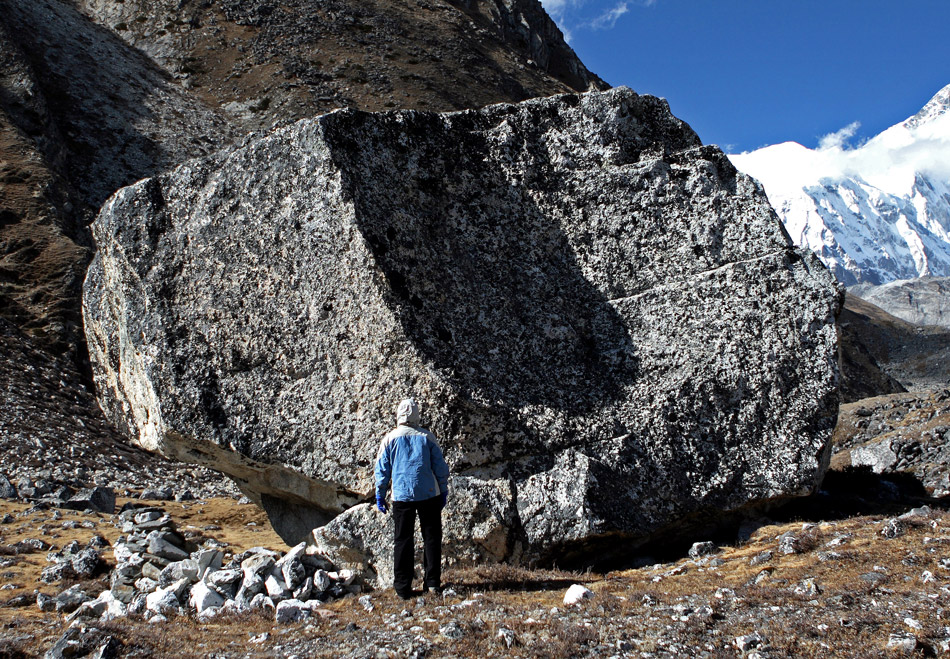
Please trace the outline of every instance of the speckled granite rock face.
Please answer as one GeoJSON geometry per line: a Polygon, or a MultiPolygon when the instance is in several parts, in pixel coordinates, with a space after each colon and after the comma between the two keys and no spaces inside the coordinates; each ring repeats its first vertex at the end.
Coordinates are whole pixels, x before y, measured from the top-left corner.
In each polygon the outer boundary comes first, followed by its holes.
{"type": "Polygon", "coordinates": [[[292,543],[371,494],[374,454],[401,397],[415,395],[453,470],[484,490],[457,512],[456,524],[498,524],[473,560],[542,559],[584,551],[603,541],[613,547],[634,543],[685,518],[733,510],[761,500],[810,492],[822,477],[837,409],[834,320],[841,296],[824,266],[792,247],[760,188],[670,114],[666,102],[623,90],[556,97],[453,114],[337,112],[295,124],[244,146],[118,191],[93,225],[99,251],[84,286],[86,330],[102,407],[144,446],[224,470],[268,509],[276,529],[292,543]],[[465,520],[463,510],[481,511],[482,520],[465,520]]]}

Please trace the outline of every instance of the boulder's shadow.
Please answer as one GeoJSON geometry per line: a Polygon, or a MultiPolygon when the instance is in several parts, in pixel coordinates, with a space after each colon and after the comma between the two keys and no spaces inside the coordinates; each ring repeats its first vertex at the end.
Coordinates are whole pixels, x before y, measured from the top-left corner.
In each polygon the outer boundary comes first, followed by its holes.
{"type": "Polygon", "coordinates": [[[584,274],[562,222],[577,222],[578,208],[544,206],[537,200],[554,200],[563,177],[541,153],[531,153],[531,163],[505,170],[503,157],[520,158],[533,147],[519,138],[501,148],[488,140],[484,117],[458,114],[449,132],[439,116],[419,114],[392,118],[392,124],[373,125],[378,139],[357,141],[328,129],[328,140],[336,143],[343,163],[344,182],[356,202],[356,222],[388,284],[385,296],[417,352],[462,392],[513,410],[528,405],[540,405],[576,414],[595,409],[614,397],[638,375],[635,349],[622,318],[584,274]],[[401,147],[408,137],[413,147],[401,147]]]}
{"type": "Polygon", "coordinates": [[[933,508],[950,509],[950,497],[936,498],[929,495],[922,482],[909,472],[876,474],[868,467],[856,467],[850,466],[840,470],[828,470],[820,489],[810,496],[792,500],[769,513],[770,518],[780,522],[798,520],[815,522],[838,520],[861,515],[900,515],[915,507],[927,505],[933,508]]]}
{"type": "Polygon", "coordinates": [[[597,565],[598,570],[638,567],[659,562],[671,562],[686,558],[693,543],[699,540],[709,540],[721,546],[733,545],[760,524],[781,524],[793,522],[821,523],[863,516],[898,516],[912,509],[926,505],[934,509],[950,510],[950,497],[937,498],[930,496],[920,480],[910,473],[875,474],[869,467],[850,467],[828,471],[820,488],[810,496],[793,499],[767,509],[760,507],[735,516],[727,523],[706,526],[687,534],[673,533],[639,547],[634,554],[621,561],[613,560],[597,565]]]}

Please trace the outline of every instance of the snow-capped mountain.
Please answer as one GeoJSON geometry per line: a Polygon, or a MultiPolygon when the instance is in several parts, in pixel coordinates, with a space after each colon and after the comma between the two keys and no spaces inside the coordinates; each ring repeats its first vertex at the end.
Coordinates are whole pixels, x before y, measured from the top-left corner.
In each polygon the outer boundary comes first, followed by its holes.
{"type": "Polygon", "coordinates": [[[862,282],[876,284],[928,275],[950,276],[950,84],[935,95],[919,113],[879,134],[858,148],[844,148],[842,139],[826,141],[814,151],[792,141],[729,157],[738,169],[759,180],[795,243],[812,249],[846,286],[862,282]]]}

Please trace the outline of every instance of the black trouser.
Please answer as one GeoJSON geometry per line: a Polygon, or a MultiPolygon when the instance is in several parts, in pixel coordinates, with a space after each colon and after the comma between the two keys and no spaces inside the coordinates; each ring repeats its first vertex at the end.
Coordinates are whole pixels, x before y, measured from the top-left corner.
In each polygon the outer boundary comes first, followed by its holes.
{"type": "Polygon", "coordinates": [[[392,511],[395,528],[394,537],[394,588],[399,595],[407,595],[411,594],[414,566],[414,532],[416,513],[419,517],[424,548],[424,586],[430,589],[438,589],[441,583],[441,546],[442,540],[441,497],[437,496],[423,501],[393,501],[392,511]]]}

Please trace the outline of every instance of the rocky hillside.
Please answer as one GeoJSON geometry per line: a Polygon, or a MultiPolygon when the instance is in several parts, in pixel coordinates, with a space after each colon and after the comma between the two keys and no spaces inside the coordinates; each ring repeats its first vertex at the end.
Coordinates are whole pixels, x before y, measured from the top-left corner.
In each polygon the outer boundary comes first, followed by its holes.
{"type": "Polygon", "coordinates": [[[842,396],[846,403],[867,397],[904,391],[925,391],[943,388],[947,383],[950,352],[950,330],[937,326],[924,327],[913,324],[891,315],[879,307],[849,293],[843,310],[838,319],[839,337],[841,344],[842,396]]]}
{"type": "Polygon", "coordinates": [[[927,276],[913,279],[897,280],[878,286],[866,284],[857,285],[849,288],[849,294],[855,295],[882,308],[889,313],[910,323],[921,325],[937,325],[950,328],[950,277],[931,277],[927,276]]]}
{"type": "Polygon", "coordinates": [[[181,84],[211,105],[223,108],[234,122],[245,128],[267,127],[275,122],[298,119],[340,107],[379,110],[401,108],[456,110],[565,92],[607,88],[601,80],[588,71],[563,40],[561,33],[536,0],[339,0],[294,0],[278,3],[268,0],[223,0],[215,3],[173,0],[77,0],[80,11],[153,59],[181,84]]]}

